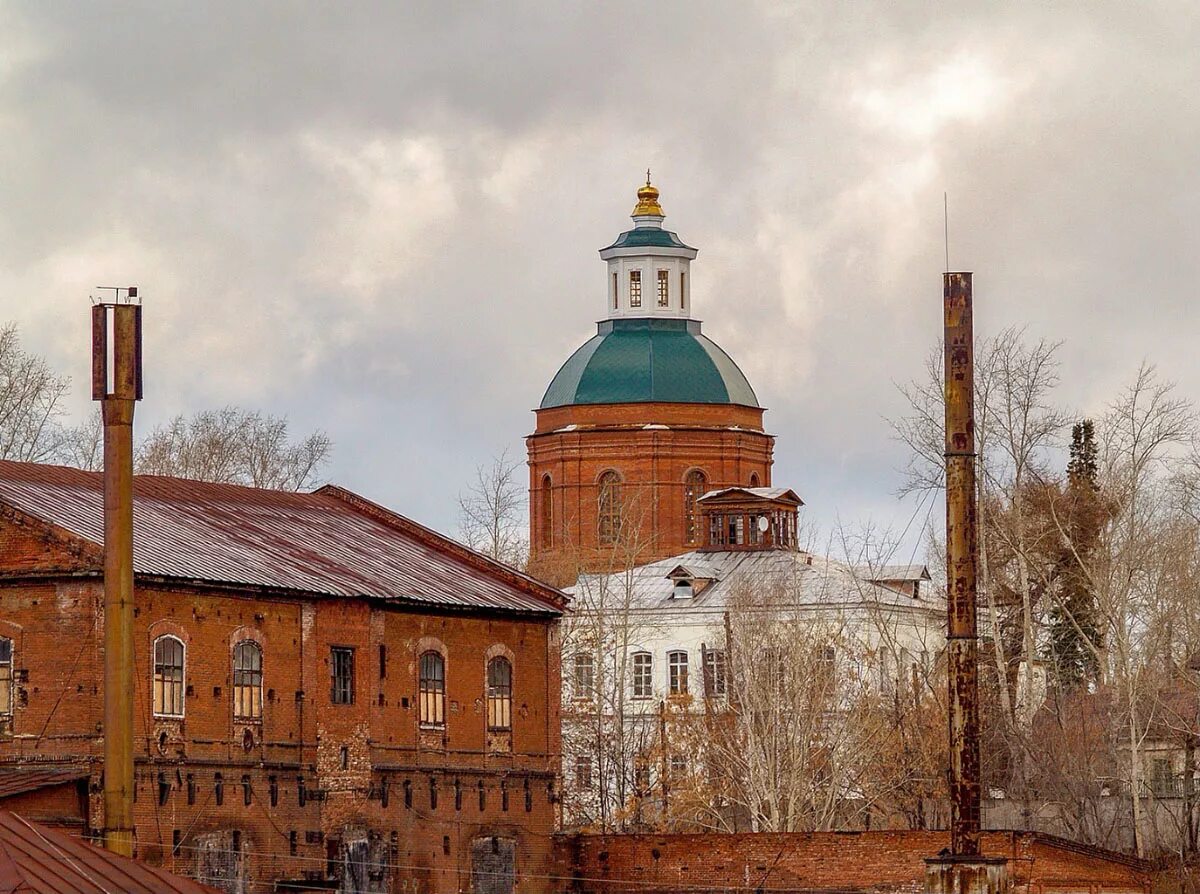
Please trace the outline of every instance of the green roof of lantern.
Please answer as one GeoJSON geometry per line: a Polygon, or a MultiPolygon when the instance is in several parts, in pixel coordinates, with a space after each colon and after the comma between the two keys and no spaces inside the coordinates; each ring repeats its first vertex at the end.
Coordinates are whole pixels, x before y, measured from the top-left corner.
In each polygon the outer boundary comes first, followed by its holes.
{"type": "Polygon", "coordinates": [[[676,233],[655,227],[639,227],[620,234],[615,242],[601,251],[612,249],[639,247],[662,247],[692,249],[679,239],[676,233]]]}
{"type": "Polygon", "coordinates": [[[570,405],[648,402],[759,405],[749,382],[733,360],[716,344],[701,334],[700,322],[691,320],[642,318],[599,322],[597,335],[582,345],[563,365],[545,392],[540,409],[570,405]]]}

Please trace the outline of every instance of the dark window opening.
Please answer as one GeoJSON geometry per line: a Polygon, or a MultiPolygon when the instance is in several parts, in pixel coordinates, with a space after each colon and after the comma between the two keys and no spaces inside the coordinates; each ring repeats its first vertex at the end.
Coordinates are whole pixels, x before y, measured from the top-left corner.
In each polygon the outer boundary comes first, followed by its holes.
{"type": "Polygon", "coordinates": [[[489,732],[511,731],[512,685],[512,665],[506,657],[493,657],[488,664],[487,719],[489,732]]]}
{"type": "Polygon", "coordinates": [[[353,648],[331,647],[331,700],[333,704],[349,705],[354,703],[354,652],[353,648]]]}

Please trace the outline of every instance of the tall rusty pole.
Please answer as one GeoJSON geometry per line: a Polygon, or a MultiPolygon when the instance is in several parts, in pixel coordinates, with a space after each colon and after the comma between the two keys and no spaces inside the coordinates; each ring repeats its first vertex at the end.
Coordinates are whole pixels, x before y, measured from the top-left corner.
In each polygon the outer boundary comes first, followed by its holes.
{"type": "Polygon", "coordinates": [[[92,383],[93,399],[101,402],[104,427],[104,843],[108,851],[132,857],[134,845],[133,797],[134,793],[133,738],[134,652],[133,619],[133,497],[132,488],[133,422],[135,402],[142,398],[141,349],[141,305],[119,302],[123,291],[129,299],[137,298],[137,287],[115,290],[115,301],[93,306],[93,350],[92,383]]]}
{"type": "Polygon", "coordinates": [[[973,362],[972,273],[944,273],[945,425],[946,519],[948,611],[947,639],[949,690],[951,852],[955,857],[980,855],[980,773],[976,595],[977,560],[976,461],[973,396],[974,378],[973,362]]]}

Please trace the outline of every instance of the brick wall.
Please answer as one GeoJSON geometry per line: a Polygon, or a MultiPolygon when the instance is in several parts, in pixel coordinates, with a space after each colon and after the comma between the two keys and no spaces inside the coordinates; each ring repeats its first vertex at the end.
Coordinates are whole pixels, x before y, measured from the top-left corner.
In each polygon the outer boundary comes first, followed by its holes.
{"type": "MultiPolygon", "coordinates": [[[[286,879],[322,878],[333,863],[334,874],[359,873],[358,891],[458,892],[472,888],[472,844],[513,846],[517,871],[533,879],[520,890],[545,891],[552,868],[559,747],[559,666],[556,621],[479,613],[429,614],[352,599],[308,599],[284,595],[250,594],[213,587],[169,587],[139,582],[135,596],[135,681],[136,828],[138,856],[185,875],[203,874],[231,892],[286,879]],[[514,657],[511,752],[492,755],[486,747],[485,653],[498,647],[514,657]],[[152,643],[164,633],[179,637],[187,647],[183,718],[154,717],[151,685],[152,643]],[[417,731],[418,651],[435,638],[446,656],[446,733],[432,744],[417,731]],[[243,638],[258,641],[263,653],[262,722],[235,722],[232,704],[232,649],[243,638]],[[331,703],[330,647],[355,649],[354,704],[331,703]]],[[[14,640],[14,714],[0,740],[0,765],[83,764],[90,768],[89,797],[73,806],[82,826],[102,828],[103,596],[99,578],[0,581],[0,634],[14,640]]],[[[25,573],[19,549],[42,550],[46,544],[0,522],[0,540],[11,550],[4,557],[25,573]]],[[[48,791],[13,800],[47,810],[68,810],[48,791]]]]}
{"type": "MultiPolygon", "coordinates": [[[[947,832],[889,831],[841,833],[559,836],[560,890],[601,894],[638,891],[816,891],[923,891],[925,860],[950,844],[947,832]]],[[[993,832],[984,834],[984,854],[1009,858],[1009,877],[1016,889],[1042,894],[1150,891],[1150,864],[1124,856],[1032,833],[993,832]]]]}

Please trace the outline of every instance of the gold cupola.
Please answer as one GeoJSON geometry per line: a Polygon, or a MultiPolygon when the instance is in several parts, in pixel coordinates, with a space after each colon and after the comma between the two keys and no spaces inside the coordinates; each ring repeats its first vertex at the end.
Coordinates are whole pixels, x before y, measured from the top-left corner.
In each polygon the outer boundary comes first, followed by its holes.
{"type": "Polygon", "coordinates": [[[637,194],[638,201],[632,213],[632,217],[666,217],[659,202],[659,190],[651,184],[650,171],[647,169],[647,176],[645,185],[638,189],[637,194]]]}

